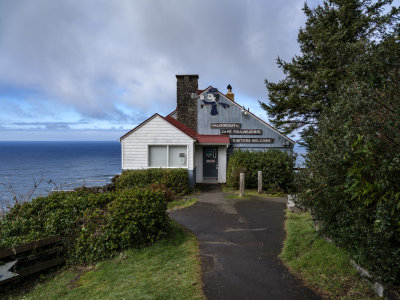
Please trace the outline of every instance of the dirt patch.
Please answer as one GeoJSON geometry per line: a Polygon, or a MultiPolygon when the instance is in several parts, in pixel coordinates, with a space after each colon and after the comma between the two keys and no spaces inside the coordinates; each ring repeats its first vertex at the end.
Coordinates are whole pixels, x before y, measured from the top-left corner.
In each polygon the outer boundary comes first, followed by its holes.
{"type": "Polygon", "coordinates": [[[76,272],[77,274],[67,285],[67,286],[69,289],[73,289],[78,287],[82,285],[80,282],[81,277],[91,271],[95,271],[99,269],[92,266],[79,266],[74,268],[73,267],[73,272],[76,272]]]}

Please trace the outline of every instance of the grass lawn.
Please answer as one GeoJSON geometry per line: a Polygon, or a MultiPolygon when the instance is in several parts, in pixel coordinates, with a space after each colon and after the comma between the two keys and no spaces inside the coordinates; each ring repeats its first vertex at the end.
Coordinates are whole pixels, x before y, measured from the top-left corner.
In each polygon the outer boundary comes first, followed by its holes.
{"type": "Polygon", "coordinates": [[[243,195],[245,196],[233,195],[226,195],[225,197],[229,199],[248,199],[251,197],[247,194],[243,195]]]}
{"type": "Polygon", "coordinates": [[[350,258],[346,252],[333,244],[318,236],[315,231],[311,217],[308,213],[295,213],[287,212],[285,226],[287,232],[287,236],[280,258],[284,261],[291,271],[297,275],[308,285],[327,297],[334,299],[379,299],[371,289],[366,282],[361,279],[357,272],[350,264],[350,258]]]}
{"type": "Polygon", "coordinates": [[[197,202],[198,200],[199,199],[193,197],[191,198],[182,198],[174,200],[168,203],[168,209],[171,210],[175,209],[179,209],[191,206],[197,202]]]}
{"type": "Polygon", "coordinates": [[[198,255],[198,242],[194,236],[175,223],[172,223],[170,236],[157,242],[152,246],[140,249],[133,249],[125,251],[113,259],[99,263],[94,266],[83,268],[71,268],[59,273],[44,283],[37,285],[33,291],[15,297],[12,299],[203,299],[200,263],[198,255]]]}

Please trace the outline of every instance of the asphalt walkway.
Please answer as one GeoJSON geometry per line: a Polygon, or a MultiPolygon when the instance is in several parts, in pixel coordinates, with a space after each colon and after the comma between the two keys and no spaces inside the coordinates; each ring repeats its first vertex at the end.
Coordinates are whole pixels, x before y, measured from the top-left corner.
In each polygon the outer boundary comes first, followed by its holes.
{"type": "Polygon", "coordinates": [[[170,212],[170,216],[196,234],[199,240],[202,269],[202,277],[205,294],[208,300],[217,299],[321,299],[314,292],[303,286],[301,282],[291,274],[278,258],[285,235],[283,226],[284,220],[285,198],[272,198],[230,199],[225,196],[229,195],[220,191],[220,185],[204,185],[198,202],[193,206],[180,210],[170,212]]]}

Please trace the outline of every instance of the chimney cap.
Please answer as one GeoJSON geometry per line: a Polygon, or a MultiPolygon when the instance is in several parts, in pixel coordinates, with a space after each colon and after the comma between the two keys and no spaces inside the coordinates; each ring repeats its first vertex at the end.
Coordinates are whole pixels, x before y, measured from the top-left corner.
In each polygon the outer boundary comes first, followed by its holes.
{"type": "Polygon", "coordinates": [[[224,95],[232,101],[234,101],[234,93],[232,93],[232,87],[229,83],[227,87],[228,91],[228,92],[224,95]]]}
{"type": "Polygon", "coordinates": [[[199,77],[199,75],[197,74],[188,74],[178,75],[177,73],[176,78],[183,78],[187,76],[188,77],[192,77],[193,79],[193,77],[198,79],[199,77]]]}

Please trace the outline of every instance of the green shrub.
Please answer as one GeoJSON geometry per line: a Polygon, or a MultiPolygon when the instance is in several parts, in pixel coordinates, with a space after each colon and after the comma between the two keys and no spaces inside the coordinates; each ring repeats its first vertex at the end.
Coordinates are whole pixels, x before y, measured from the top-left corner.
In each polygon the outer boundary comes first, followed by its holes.
{"type": "Polygon", "coordinates": [[[70,253],[70,260],[76,262],[91,262],[112,257],[115,251],[135,247],[140,247],[154,242],[164,235],[167,231],[168,218],[167,220],[165,195],[162,190],[138,189],[136,190],[125,190],[116,193],[113,201],[108,203],[104,209],[95,208],[86,210],[80,221],[80,225],[79,230],[74,247],[70,253]]]}
{"type": "MultiPolygon", "coordinates": [[[[400,156],[397,150],[391,153],[389,147],[383,148],[381,154],[377,146],[372,151],[371,147],[372,143],[376,145],[380,143],[355,137],[353,144],[336,142],[336,147],[332,142],[334,134],[332,133],[329,140],[319,142],[316,149],[309,153],[308,169],[298,179],[300,203],[310,209],[314,218],[321,222],[321,231],[326,235],[334,239],[336,244],[346,249],[356,261],[382,280],[396,285],[400,285],[400,185],[398,179],[400,175],[400,156]],[[391,155],[392,159],[387,159],[391,155]]],[[[325,134],[325,129],[321,132],[325,134]]],[[[341,135],[340,130],[337,135],[341,135]]]]}
{"type": "Polygon", "coordinates": [[[153,168],[151,169],[129,170],[123,171],[121,175],[114,180],[116,188],[117,189],[121,190],[129,188],[141,188],[150,186],[154,184],[162,185],[166,187],[175,193],[181,195],[189,193],[189,185],[188,170],[180,168],[175,169],[161,168],[153,168]]]}
{"type": "Polygon", "coordinates": [[[262,171],[263,183],[263,188],[271,192],[287,191],[294,180],[294,170],[293,170],[295,161],[294,156],[278,150],[270,150],[265,152],[236,151],[230,156],[227,171],[227,185],[238,189],[240,173],[245,173],[245,186],[251,188],[257,187],[258,181],[258,171],[262,171]]]}
{"type": "Polygon", "coordinates": [[[96,193],[95,195],[85,191],[77,192],[61,192],[53,193],[45,197],[39,197],[19,205],[15,205],[3,219],[0,219],[0,248],[8,247],[31,241],[63,232],[64,239],[71,235],[77,221],[81,217],[84,210],[92,205],[93,198],[106,198],[107,194],[101,195],[96,193]]]}
{"type": "Polygon", "coordinates": [[[19,205],[14,206],[6,216],[0,220],[0,249],[32,241],[49,236],[57,234],[61,236],[66,249],[66,257],[69,264],[92,262],[111,257],[117,251],[131,247],[139,247],[150,244],[164,235],[167,231],[168,221],[166,212],[168,195],[165,190],[155,188],[129,190],[110,192],[102,194],[85,191],[53,193],[46,197],[40,197],[19,205]]]}
{"type": "Polygon", "coordinates": [[[399,128],[400,112],[399,82],[398,81],[399,69],[395,70],[400,52],[397,40],[388,42],[394,52],[387,52],[386,47],[372,48],[367,57],[362,60],[356,71],[361,73],[346,85],[337,97],[337,103],[330,108],[319,123],[318,135],[310,144],[306,162],[307,168],[299,179],[298,188],[302,204],[311,210],[313,217],[321,222],[321,232],[334,239],[336,243],[350,252],[353,258],[381,280],[400,286],[400,132],[399,128]]]}

